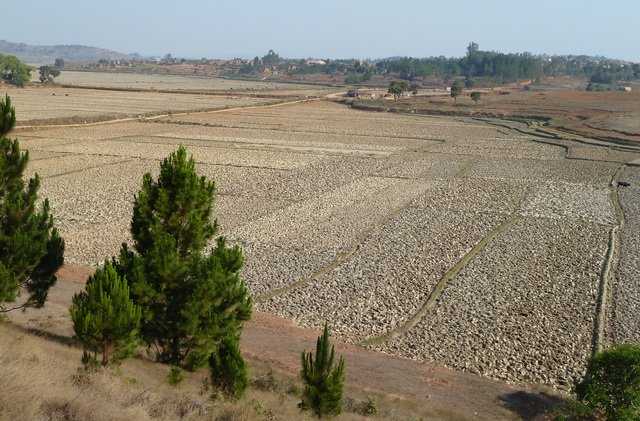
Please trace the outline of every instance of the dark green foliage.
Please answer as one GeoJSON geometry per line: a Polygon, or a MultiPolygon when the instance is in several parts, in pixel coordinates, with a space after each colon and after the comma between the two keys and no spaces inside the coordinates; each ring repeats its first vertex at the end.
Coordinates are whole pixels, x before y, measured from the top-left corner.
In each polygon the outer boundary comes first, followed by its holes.
{"type": "Polygon", "coordinates": [[[481,92],[479,92],[475,91],[471,93],[471,99],[477,104],[481,99],[481,92]]]}
{"type": "Polygon", "coordinates": [[[102,365],[119,361],[132,355],[138,342],[138,338],[141,315],[141,308],[134,304],[130,297],[129,287],[126,279],[120,276],[109,262],[105,262],[104,266],[97,269],[94,275],[89,278],[84,291],[74,296],[70,312],[74,327],[75,335],[84,346],[86,360],[89,353],[93,353],[92,358],[95,362],[97,353],[102,353],[102,365]]]}
{"type": "Polygon", "coordinates": [[[305,386],[302,401],[300,405],[301,409],[311,409],[317,416],[322,417],[340,414],[342,407],[342,399],[345,376],[345,365],[342,356],[335,365],[335,353],[334,346],[329,343],[329,327],[325,324],[323,335],[318,338],[316,348],[315,358],[311,352],[303,352],[301,358],[302,365],[301,376],[305,386]]]}
{"type": "Polygon", "coordinates": [[[228,397],[235,399],[242,397],[248,385],[248,374],[246,365],[240,352],[239,343],[239,338],[233,335],[225,337],[219,346],[217,352],[211,354],[209,361],[209,365],[211,377],[211,383],[224,393],[228,397]]]}
{"type": "Polygon", "coordinates": [[[171,366],[171,368],[167,377],[167,380],[169,384],[173,386],[177,386],[179,384],[184,380],[185,376],[183,370],[179,367],[175,366],[171,366]]]}
{"type": "Polygon", "coordinates": [[[21,87],[30,80],[31,67],[21,62],[17,57],[10,55],[4,55],[0,54],[0,79],[1,79],[8,83],[21,87]]]}
{"type": "Polygon", "coordinates": [[[393,81],[389,84],[388,93],[393,95],[394,96],[394,100],[396,101],[401,97],[403,93],[408,91],[409,87],[406,81],[393,81]]]}
{"type": "Polygon", "coordinates": [[[630,421],[640,419],[640,345],[621,345],[606,351],[599,353],[592,358],[588,366],[586,375],[576,388],[577,396],[583,405],[595,413],[605,413],[608,420],[630,421]]]}
{"type": "Polygon", "coordinates": [[[457,97],[462,94],[463,90],[463,84],[459,81],[455,81],[451,87],[451,89],[450,94],[453,99],[454,97],[454,101],[457,101],[457,97]]]}
{"type": "Polygon", "coordinates": [[[41,307],[45,302],[49,288],[56,282],[55,272],[63,264],[64,243],[54,226],[49,204],[45,198],[41,206],[37,206],[40,179],[37,174],[26,183],[23,179],[23,174],[28,162],[28,152],[21,151],[17,140],[11,140],[6,137],[15,124],[15,111],[8,96],[0,102],[0,313],[27,307],[41,307]],[[29,297],[22,305],[11,308],[2,304],[15,301],[22,287],[29,293],[29,297]]]}
{"type": "Polygon", "coordinates": [[[131,230],[134,241],[133,250],[124,243],[116,264],[120,273],[129,279],[133,300],[143,308],[143,317],[141,331],[143,340],[155,350],[158,360],[191,369],[205,365],[222,340],[229,335],[240,334],[243,322],[250,318],[252,305],[249,293],[239,274],[243,264],[243,255],[240,247],[227,247],[224,237],[219,237],[210,253],[205,251],[205,246],[216,235],[217,225],[212,219],[215,184],[196,174],[194,160],[188,157],[185,149],[181,147],[162,162],[159,178],[155,181],[149,173],[144,176],[142,188],[135,199],[131,230]]]}
{"type": "Polygon", "coordinates": [[[51,83],[53,82],[55,77],[59,76],[61,72],[57,68],[49,66],[42,66],[40,67],[39,68],[39,79],[41,83],[51,83]]]}

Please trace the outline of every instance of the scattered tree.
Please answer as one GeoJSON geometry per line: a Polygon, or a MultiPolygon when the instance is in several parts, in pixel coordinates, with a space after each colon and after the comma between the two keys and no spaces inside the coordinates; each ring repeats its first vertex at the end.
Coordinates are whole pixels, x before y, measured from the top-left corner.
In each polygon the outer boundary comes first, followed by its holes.
{"type": "Polygon", "coordinates": [[[56,68],[49,66],[43,66],[39,67],[39,79],[41,83],[53,83],[55,77],[59,76],[61,72],[56,68]]]}
{"type": "Polygon", "coordinates": [[[450,94],[456,103],[457,101],[457,97],[462,94],[463,90],[463,85],[459,82],[461,81],[455,81],[451,87],[451,91],[450,94]]]}
{"type": "Polygon", "coordinates": [[[56,58],[54,63],[54,67],[59,70],[60,70],[64,69],[65,63],[64,59],[60,58],[56,58]]]}
{"type": "Polygon", "coordinates": [[[325,322],[323,334],[317,340],[315,358],[311,352],[307,353],[303,351],[301,358],[302,364],[301,377],[305,384],[302,401],[299,406],[303,409],[311,409],[316,415],[320,417],[340,414],[342,407],[342,399],[345,376],[345,365],[342,356],[337,364],[334,364],[335,354],[334,346],[329,343],[329,329],[325,322]]]}
{"type": "Polygon", "coordinates": [[[6,136],[15,125],[15,110],[10,99],[7,95],[4,100],[0,100],[0,313],[22,308],[43,306],[50,288],[56,281],[55,271],[63,264],[64,243],[54,226],[48,200],[44,199],[41,205],[37,205],[40,179],[37,174],[26,183],[22,178],[29,158],[28,152],[21,152],[18,140],[10,140],[6,136]],[[19,306],[7,307],[5,303],[15,302],[22,288],[29,293],[29,298],[19,306]]]}
{"type": "Polygon", "coordinates": [[[149,173],[144,175],[142,188],[135,198],[131,230],[134,243],[133,249],[123,244],[118,260],[113,259],[119,272],[129,280],[134,301],[143,308],[141,331],[143,340],[155,350],[159,361],[190,369],[203,366],[218,349],[223,340],[231,335],[239,335],[244,321],[250,318],[252,306],[249,292],[239,274],[243,264],[243,254],[239,247],[228,247],[224,237],[219,237],[211,251],[206,252],[205,247],[216,234],[218,226],[212,219],[215,184],[196,173],[194,159],[187,157],[186,149],[182,146],[162,162],[159,178],[155,181],[149,173]]]}
{"type": "Polygon", "coordinates": [[[640,346],[628,344],[618,346],[609,350],[596,354],[589,363],[585,377],[576,387],[577,396],[581,404],[594,414],[605,414],[607,420],[640,420],[640,346]]]}
{"type": "Polygon", "coordinates": [[[94,275],[89,278],[84,291],[74,296],[70,312],[73,323],[75,335],[83,345],[85,352],[84,360],[97,361],[97,353],[102,353],[102,365],[105,366],[111,362],[116,362],[132,355],[138,343],[138,336],[141,317],[141,309],[131,301],[129,288],[126,278],[120,276],[109,262],[105,262],[104,266],[97,269],[94,275]]]}
{"type": "Polygon", "coordinates": [[[411,86],[409,88],[410,92],[414,95],[417,95],[419,90],[419,85],[415,84],[411,84],[411,86]]]}
{"type": "Polygon", "coordinates": [[[388,93],[393,95],[395,101],[397,101],[401,97],[403,93],[408,91],[409,87],[406,81],[392,81],[390,84],[388,89],[388,93]]]}
{"type": "Polygon", "coordinates": [[[481,99],[481,92],[479,92],[475,91],[471,93],[471,99],[477,104],[481,99]]]}
{"type": "Polygon", "coordinates": [[[10,55],[4,55],[0,54],[0,78],[6,82],[21,87],[23,87],[25,83],[29,82],[31,78],[31,72],[32,68],[20,61],[17,57],[10,55]]]}
{"type": "Polygon", "coordinates": [[[241,398],[248,385],[248,374],[246,365],[240,352],[239,343],[239,337],[235,335],[231,335],[224,338],[221,342],[217,352],[212,353],[209,359],[209,365],[212,385],[216,386],[228,397],[235,399],[241,398]]]}

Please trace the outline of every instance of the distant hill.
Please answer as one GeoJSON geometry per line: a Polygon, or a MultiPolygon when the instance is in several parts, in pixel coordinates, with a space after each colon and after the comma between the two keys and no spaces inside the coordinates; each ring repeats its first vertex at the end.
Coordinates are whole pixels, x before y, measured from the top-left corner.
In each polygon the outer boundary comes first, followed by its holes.
{"type": "Polygon", "coordinates": [[[67,61],[74,62],[79,62],[96,61],[102,59],[124,59],[129,55],[106,49],[79,45],[54,45],[50,46],[38,45],[31,45],[23,43],[16,43],[0,40],[0,54],[8,54],[17,56],[21,60],[30,64],[46,64],[53,63],[56,58],[61,58],[67,61]]]}

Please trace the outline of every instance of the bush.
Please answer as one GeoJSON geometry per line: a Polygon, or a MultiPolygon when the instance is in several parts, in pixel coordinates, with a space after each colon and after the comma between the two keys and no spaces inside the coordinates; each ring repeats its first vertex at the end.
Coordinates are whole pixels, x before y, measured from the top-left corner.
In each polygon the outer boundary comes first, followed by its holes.
{"type": "Polygon", "coordinates": [[[134,243],[133,250],[123,243],[119,258],[113,260],[119,272],[129,280],[134,301],[142,307],[143,315],[141,329],[142,337],[147,344],[157,350],[157,360],[189,369],[204,366],[226,337],[240,334],[243,322],[250,318],[252,306],[249,292],[239,274],[243,264],[243,254],[239,247],[227,247],[224,237],[219,237],[211,251],[204,250],[217,233],[217,224],[212,218],[215,183],[197,175],[193,158],[187,158],[186,149],[182,146],[162,162],[159,178],[155,181],[149,173],[145,174],[142,188],[135,198],[131,230],[134,243]]]}
{"type": "Polygon", "coordinates": [[[323,335],[319,337],[317,341],[315,358],[311,352],[307,353],[303,351],[301,356],[302,364],[301,376],[305,386],[300,407],[304,409],[311,409],[317,416],[340,415],[342,408],[342,399],[345,376],[345,365],[342,356],[337,365],[334,365],[335,349],[329,342],[329,327],[325,324],[323,335]]]}
{"type": "Polygon", "coordinates": [[[578,399],[588,408],[595,412],[604,412],[609,420],[640,420],[640,345],[621,345],[609,350],[599,353],[592,358],[588,366],[585,377],[578,385],[576,389],[578,399]]]}
{"type": "Polygon", "coordinates": [[[98,268],[93,276],[88,280],[84,291],[74,296],[70,312],[73,323],[75,335],[83,345],[85,352],[83,358],[84,365],[93,365],[91,360],[96,361],[96,353],[102,353],[102,366],[116,362],[132,355],[138,342],[138,336],[141,317],[141,309],[132,302],[128,285],[126,279],[119,275],[108,261],[102,268],[98,268]]]}
{"type": "Polygon", "coordinates": [[[167,376],[167,380],[170,385],[175,386],[176,386],[181,383],[184,379],[185,378],[183,370],[179,367],[173,366],[171,366],[170,370],[167,376]]]}
{"type": "Polygon", "coordinates": [[[0,103],[0,313],[27,307],[42,307],[47,298],[48,290],[56,281],[55,273],[63,263],[64,243],[54,226],[48,200],[44,199],[39,206],[38,192],[41,180],[37,174],[26,183],[23,177],[29,158],[28,152],[21,152],[18,140],[10,140],[6,136],[15,126],[15,110],[11,104],[10,98],[6,96],[0,103]],[[29,293],[29,297],[24,304],[9,308],[3,304],[15,301],[22,287],[29,293]]]}
{"type": "Polygon", "coordinates": [[[248,384],[248,375],[247,368],[240,352],[239,345],[239,338],[235,337],[227,337],[221,344],[216,352],[212,353],[209,359],[209,364],[212,384],[217,387],[228,397],[235,399],[240,398],[244,393],[248,384]]]}

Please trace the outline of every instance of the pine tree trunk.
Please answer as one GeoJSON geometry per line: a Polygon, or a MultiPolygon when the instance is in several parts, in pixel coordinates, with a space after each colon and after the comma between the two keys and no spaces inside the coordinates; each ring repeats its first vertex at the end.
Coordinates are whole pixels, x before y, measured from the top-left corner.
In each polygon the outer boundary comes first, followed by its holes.
{"type": "Polygon", "coordinates": [[[108,365],[112,346],[110,342],[105,342],[104,344],[103,342],[102,357],[102,365],[104,366],[108,365]]]}

